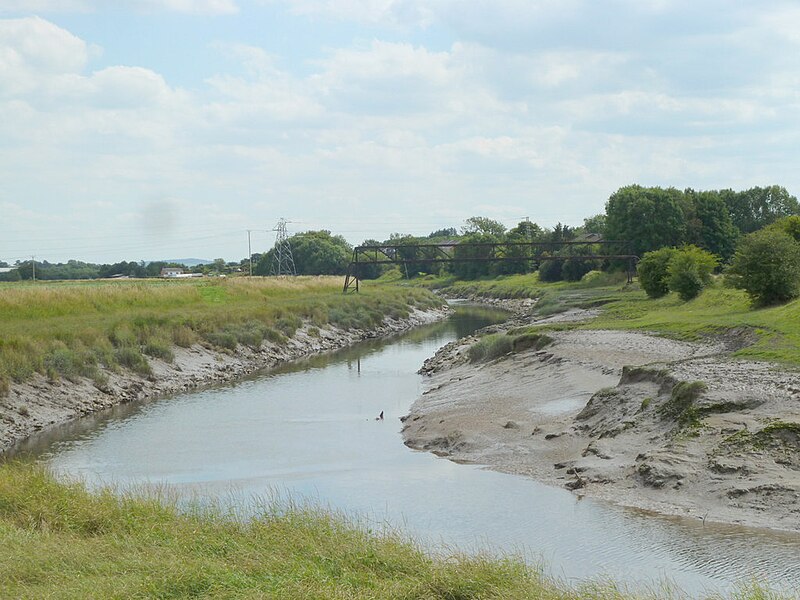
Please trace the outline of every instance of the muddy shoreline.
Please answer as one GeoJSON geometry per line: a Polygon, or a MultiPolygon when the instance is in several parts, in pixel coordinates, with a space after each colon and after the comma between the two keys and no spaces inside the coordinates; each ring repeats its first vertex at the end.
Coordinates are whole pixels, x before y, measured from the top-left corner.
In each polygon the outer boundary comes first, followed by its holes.
{"type": "MultiPolygon", "coordinates": [[[[733,359],[731,353],[747,341],[738,335],[703,343],[682,342],[639,332],[570,329],[547,332],[553,341],[544,348],[526,350],[484,363],[470,363],[466,351],[477,338],[466,338],[443,347],[420,370],[427,375],[426,388],[404,419],[403,434],[406,445],[457,461],[480,464],[499,471],[523,475],[585,495],[645,510],[712,521],[800,532],[800,373],[777,365],[733,359]]],[[[514,325],[590,319],[593,313],[576,311],[537,320],[524,310],[515,310],[514,325]]]]}
{"type": "Polygon", "coordinates": [[[265,341],[258,350],[239,345],[235,352],[223,351],[199,344],[186,348],[174,348],[175,359],[171,362],[148,358],[153,374],[147,378],[128,371],[106,372],[108,383],[99,388],[89,379],[70,381],[63,379],[51,380],[38,374],[25,383],[13,384],[7,396],[0,400],[0,459],[30,436],[90,414],[124,403],[154,399],[168,394],[202,388],[213,384],[236,380],[260,370],[290,361],[340,349],[364,340],[387,336],[446,318],[450,312],[448,307],[424,311],[415,309],[404,319],[385,319],[381,326],[368,330],[345,330],[334,327],[318,328],[305,324],[282,346],[265,341]]]}

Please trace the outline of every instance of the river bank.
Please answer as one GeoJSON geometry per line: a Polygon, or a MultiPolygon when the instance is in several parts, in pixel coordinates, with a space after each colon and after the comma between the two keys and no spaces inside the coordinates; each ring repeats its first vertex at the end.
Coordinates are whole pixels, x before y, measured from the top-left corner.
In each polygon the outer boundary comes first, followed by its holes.
{"type": "MultiPolygon", "coordinates": [[[[420,371],[428,375],[426,389],[404,419],[403,435],[407,445],[461,462],[481,464],[500,471],[518,474],[630,507],[718,522],[800,531],[800,378],[797,372],[771,363],[737,360],[730,355],[749,340],[737,331],[705,342],[682,342],[641,332],[551,328],[546,332],[552,341],[545,348],[523,350],[489,362],[471,363],[467,351],[479,338],[471,337],[445,346],[420,371]]],[[[513,324],[492,331],[593,318],[594,312],[576,310],[539,320],[517,309],[513,324]]]]}
{"type": "Polygon", "coordinates": [[[439,308],[411,309],[407,317],[386,317],[380,325],[368,328],[346,329],[329,324],[320,328],[307,320],[285,342],[277,343],[266,340],[256,349],[240,344],[233,350],[222,349],[206,344],[196,343],[186,348],[172,347],[173,360],[148,357],[151,374],[141,375],[129,370],[105,370],[99,384],[96,379],[78,378],[71,380],[34,374],[28,381],[12,384],[7,394],[0,402],[0,456],[31,435],[81,417],[122,403],[154,399],[161,396],[239,379],[257,371],[297,359],[344,348],[363,340],[387,336],[446,318],[450,310],[445,306],[439,308]]]}

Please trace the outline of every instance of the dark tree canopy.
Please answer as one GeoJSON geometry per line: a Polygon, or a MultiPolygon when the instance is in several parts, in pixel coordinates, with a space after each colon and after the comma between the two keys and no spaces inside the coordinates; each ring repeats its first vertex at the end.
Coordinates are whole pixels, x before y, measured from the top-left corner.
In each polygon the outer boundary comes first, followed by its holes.
{"type": "Polygon", "coordinates": [[[688,189],[685,193],[687,201],[684,205],[687,224],[687,232],[686,241],[719,256],[725,261],[733,255],[739,234],[738,230],[733,224],[727,207],[719,192],[713,191],[694,192],[688,189]]]}
{"type": "Polygon", "coordinates": [[[684,242],[686,234],[686,224],[682,207],[683,193],[674,188],[646,188],[636,185],[621,188],[610,197],[606,205],[606,238],[613,240],[630,240],[632,244],[632,251],[640,256],[647,252],[666,246],[678,246],[684,242]]]}
{"type": "Polygon", "coordinates": [[[783,186],[772,185],[767,187],[756,187],[739,192],[728,189],[720,193],[729,210],[733,224],[744,234],[750,233],[762,228],[785,216],[794,215],[800,215],[800,206],[796,197],[790,195],[783,186]]]}

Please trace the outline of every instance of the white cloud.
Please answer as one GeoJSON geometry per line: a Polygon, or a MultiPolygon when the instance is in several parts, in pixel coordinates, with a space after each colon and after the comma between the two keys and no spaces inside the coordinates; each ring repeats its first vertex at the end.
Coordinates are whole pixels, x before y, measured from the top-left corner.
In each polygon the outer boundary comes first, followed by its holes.
{"type": "Polygon", "coordinates": [[[37,79],[65,73],[75,73],[80,71],[86,66],[89,55],[87,44],[67,31],[49,22],[36,17],[0,21],[0,94],[19,93],[36,86],[37,79]]]}
{"type": "MultiPolygon", "coordinates": [[[[772,36],[778,12],[744,22],[740,13],[725,16],[708,31],[682,31],[677,17],[695,10],[686,2],[605,2],[610,31],[597,33],[598,9],[584,1],[437,2],[389,1],[299,0],[286,10],[369,24],[347,42],[326,36],[327,47],[304,46],[303,58],[281,54],[282,40],[260,47],[244,43],[215,43],[221,62],[186,89],[176,86],[156,60],[139,67],[131,61],[99,66],[90,43],[41,18],[0,20],[0,200],[28,207],[14,227],[36,215],[57,214],[72,227],[121,227],[141,213],[141,206],[166,198],[182,199],[175,212],[179,230],[215,225],[208,216],[244,228],[285,216],[324,222],[348,213],[378,223],[389,208],[446,227],[480,211],[508,221],[526,214],[543,224],[576,223],[600,210],[609,194],[625,183],[703,187],[737,187],[778,182],[797,194],[800,178],[795,173],[800,108],[799,73],[791,27],[772,36]],[[62,197],[82,209],[70,212],[51,200],[62,197]],[[407,27],[430,28],[404,37],[407,27]],[[660,19],[666,24],[662,35],[654,27],[660,19]],[[634,16],[622,20],[623,8],[634,16]]],[[[232,2],[127,1],[138,10],[219,11],[236,8],[232,2]]],[[[295,19],[298,38],[314,39],[320,19],[295,19]]],[[[235,257],[237,250],[214,249],[209,254],[235,257]]],[[[97,10],[99,1],[73,2],[97,10]]],[[[384,227],[405,229],[390,220],[384,227]]],[[[363,233],[381,237],[387,230],[363,233]]]]}
{"type": "MultiPolygon", "coordinates": [[[[116,9],[125,8],[140,11],[154,12],[159,11],[167,11],[192,14],[225,15],[235,14],[239,12],[239,8],[235,0],[118,0],[114,2],[116,9]]],[[[109,8],[109,3],[105,0],[4,0],[0,8],[0,13],[12,14],[17,13],[58,13],[81,12],[94,12],[109,8]]]]}

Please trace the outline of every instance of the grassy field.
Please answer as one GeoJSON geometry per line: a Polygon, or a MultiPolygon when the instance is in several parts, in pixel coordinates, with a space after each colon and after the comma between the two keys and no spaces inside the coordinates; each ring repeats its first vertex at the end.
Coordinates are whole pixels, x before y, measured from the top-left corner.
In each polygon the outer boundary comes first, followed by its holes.
{"type": "Polygon", "coordinates": [[[800,365],[800,300],[774,307],[753,309],[744,291],[726,288],[722,278],[718,278],[694,300],[684,302],[673,293],[656,300],[648,298],[636,283],[627,285],[623,274],[611,275],[592,273],[583,281],[572,283],[541,283],[535,273],[481,281],[461,282],[438,278],[423,279],[416,283],[424,288],[441,289],[454,296],[480,296],[498,298],[540,298],[537,307],[539,314],[546,315],[575,307],[602,307],[600,316],[587,325],[579,327],[646,330],[681,339],[695,340],[720,336],[737,337],[744,346],[734,354],[744,358],[773,361],[791,365],[800,365]]]}
{"type": "Polygon", "coordinates": [[[385,316],[402,317],[414,306],[424,308],[440,304],[435,297],[421,289],[369,285],[359,294],[344,295],[341,291],[341,277],[298,277],[289,279],[276,278],[195,280],[162,280],[0,284],[0,396],[13,381],[24,381],[37,372],[52,378],[89,377],[102,382],[104,369],[129,369],[144,374],[150,373],[146,355],[171,360],[172,348],[200,342],[219,348],[234,349],[239,343],[257,347],[265,339],[280,343],[293,334],[304,319],[318,326],[331,324],[347,328],[368,328],[379,324],[385,316]]]}
{"type": "MultiPolygon", "coordinates": [[[[260,517],[243,522],[223,507],[181,510],[170,500],[106,492],[90,494],[81,485],[58,483],[41,467],[17,463],[0,466],[0,598],[161,598],[400,599],[476,600],[481,599],[610,599],[635,598],[606,583],[567,587],[547,578],[539,571],[517,560],[458,555],[433,558],[393,532],[372,532],[344,517],[312,509],[266,505],[260,517]]],[[[782,597],[752,586],[731,597],[746,600],[782,597]]],[[[666,593],[640,597],[669,597],[666,593]]]]}

